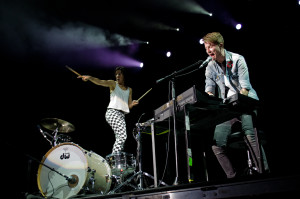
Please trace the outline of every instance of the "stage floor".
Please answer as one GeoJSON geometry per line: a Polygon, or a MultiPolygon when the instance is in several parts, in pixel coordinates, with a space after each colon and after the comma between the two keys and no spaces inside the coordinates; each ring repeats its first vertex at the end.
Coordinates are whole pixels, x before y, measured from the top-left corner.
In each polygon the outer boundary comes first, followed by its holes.
{"type": "MultiPolygon", "coordinates": [[[[192,199],[235,198],[284,198],[295,198],[300,186],[300,175],[295,176],[269,177],[250,179],[226,180],[217,182],[189,183],[191,184],[176,185],[145,189],[136,191],[126,191],[118,193],[102,195],[96,194],[77,195],[70,198],[85,199],[100,199],[104,198],[109,199],[185,199],[183,198],[192,199]]],[[[29,193],[25,198],[27,199],[38,198],[43,198],[29,193]]]]}

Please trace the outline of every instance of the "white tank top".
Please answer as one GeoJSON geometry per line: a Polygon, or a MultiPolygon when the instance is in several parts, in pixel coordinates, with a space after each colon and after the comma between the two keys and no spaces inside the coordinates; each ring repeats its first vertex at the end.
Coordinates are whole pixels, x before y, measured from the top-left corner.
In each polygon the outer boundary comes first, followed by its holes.
{"type": "Polygon", "coordinates": [[[108,108],[110,108],[120,110],[124,112],[126,114],[130,112],[129,109],[128,103],[129,97],[129,87],[125,90],[121,89],[118,84],[117,82],[115,88],[110,94],[110,102],[108,106],[108,108]]]}

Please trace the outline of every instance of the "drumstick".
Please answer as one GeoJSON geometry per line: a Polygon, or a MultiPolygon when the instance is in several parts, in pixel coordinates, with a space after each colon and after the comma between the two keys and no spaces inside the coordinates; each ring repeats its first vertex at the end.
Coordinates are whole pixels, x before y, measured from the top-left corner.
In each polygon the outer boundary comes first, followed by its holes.
{"type": "Polygon", "coordinates": [[[79,76],[82,76],[80,74],[68,66],[66,66],[68,65],[64,66],[74,73],[79,76]]]}
{"type": "Polygon", "coordinates": [[[147,92],[142,95],[137,101],[139,101],[148,93],[153,89],[151,87],[147,92]]]}

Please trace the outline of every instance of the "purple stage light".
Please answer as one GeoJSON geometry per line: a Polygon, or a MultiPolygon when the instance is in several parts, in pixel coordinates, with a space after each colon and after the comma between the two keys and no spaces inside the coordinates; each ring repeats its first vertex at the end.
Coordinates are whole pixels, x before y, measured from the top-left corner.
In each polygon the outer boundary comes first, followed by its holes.
{"type": "Polygon", "coordinates": [[[100,49],[85,50],[82,54],[82,59],[85,59],[87,62],[91,61],[93,65],[100,66],[109,67],[119,65],[130,67],[140,67],[141,62],[134,59],[118,51],[104,48],[100,49]]]}

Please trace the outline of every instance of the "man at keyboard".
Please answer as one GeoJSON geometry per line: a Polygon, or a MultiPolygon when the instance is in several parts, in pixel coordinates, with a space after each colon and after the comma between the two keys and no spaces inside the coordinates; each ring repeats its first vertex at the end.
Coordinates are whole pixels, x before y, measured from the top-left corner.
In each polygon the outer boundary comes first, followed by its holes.
{"type": "MultiPolygon", "coordinates": [[[[206,78],[205,81],[205,92],[209,94],[224,99],[238,93],[248,96],[257,100],[259,99],[256,92],[252,87],[250,82],[248,68],[245,60],[243,56],[236,53],[230,52],[225,49],[223,36],[217,32],[212,32],[204,36],[203,39],[206,52],[212,60],[208,62],[205,73],[206,78]]],[[[236,122],[241,122],[242,130],[245,134],[250,146],[250,150],[254,152],[255,158],[254,162],[257,168],[259,157],[259,152],[257,148],[257,141],[255,135],[255,122],[257,111],[255,110],[251,112],[243,114],[241,116],[217,125],[214,132],[214,142],[212,149],[221,166],[226,174],[227,178],[232,178],[236,177],[236,172],[226,152],[227,143],[227,139],[231,132],[232,125],[236,122]]],[[[261,152],[263,160],[264,170],[267,171],[269,170],[264,150],[262,148],[261,152]]]]}

